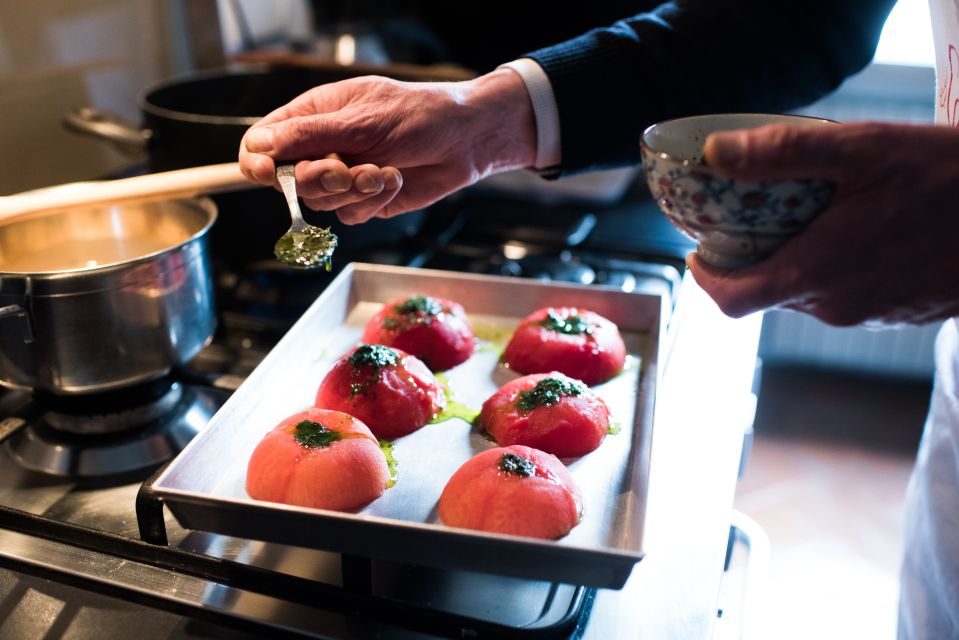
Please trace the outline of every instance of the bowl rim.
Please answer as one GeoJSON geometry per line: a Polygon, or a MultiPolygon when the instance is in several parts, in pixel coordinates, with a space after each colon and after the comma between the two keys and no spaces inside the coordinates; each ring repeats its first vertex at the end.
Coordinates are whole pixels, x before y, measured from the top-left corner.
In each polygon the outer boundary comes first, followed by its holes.
{"type": "MultiPolygon", "coordinates": [[[[705,162],[697,162],[688,158],[683,159],[673,154],[653,148],[647,141],[647,135],[655,128],[682,120],[691,120],[720,117],[736,117],[765,116],[791,119],[789,120],[817,121],[822,124],[841,124],[839,121],[823,117],[799,114],[758,112],[721,112],[717,113],[705,113],[674,117],[651,124],[644,129],[640,137],[640,147],[642,151],[646,151],[660,159],[673,161],[686,166],[694,165],[698,167],[709,168],[705,162]]],[[[771,122],[767,124],[777,124],[771,122]]]]}

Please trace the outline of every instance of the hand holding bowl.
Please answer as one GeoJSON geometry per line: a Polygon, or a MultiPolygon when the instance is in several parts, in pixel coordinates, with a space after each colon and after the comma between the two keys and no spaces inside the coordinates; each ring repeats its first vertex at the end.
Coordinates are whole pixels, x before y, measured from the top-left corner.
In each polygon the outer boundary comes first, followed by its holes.
{"type": "Polygon", "coordinates": [[[714,132],[754,128],[771,124],[783,124],[800,127],[835,126],[833,121],[800,116],[743,113],[693,116],[660,122],[646,129],[641,139],[641,148],[644,170],[651,193],[670,221],[698,243],[697,252],[706,263],[725,269],[736,269],[762,260],[801,229],[828,205],[834,190],[833,184],[828,181],[802,178],[771,181],[752,181],[724,176],[705,163],[703,150],[707,137],[714,132]]]}

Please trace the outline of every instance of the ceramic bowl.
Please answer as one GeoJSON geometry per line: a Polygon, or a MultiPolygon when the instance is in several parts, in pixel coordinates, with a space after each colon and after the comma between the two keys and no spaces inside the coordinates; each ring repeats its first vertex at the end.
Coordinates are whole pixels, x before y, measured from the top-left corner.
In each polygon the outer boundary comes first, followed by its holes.
{"type": "Polygon", "coordinates": [[[833,193],[833,185],[827,181],[804,179],[759,182],[727,178],[719,175],[703,162],[703,146],[708,135],[713,132],[752,128],[775,123],[806,127],[835,126],[835,122],[811,117],[769,114],[715,114],[687,117],[661,122],[646,129],[640,140],[644,171],[653,196],[671,222],[698,243],[697,251],[703,260],[717,267],[735,269],[761,260],[796,233],[827,205],[833,193]]]}

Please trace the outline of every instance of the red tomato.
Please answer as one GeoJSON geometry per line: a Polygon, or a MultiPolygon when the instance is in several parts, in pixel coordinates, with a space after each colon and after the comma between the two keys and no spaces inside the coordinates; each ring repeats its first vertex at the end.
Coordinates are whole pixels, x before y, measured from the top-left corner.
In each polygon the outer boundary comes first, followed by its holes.
{"type": "Polygon", "coordinates": [[[578,524],[582,511],[582,497],[567,469],[556,457],[529,447],[517,445],[484,451],[464,463],[447,482],[439,501],[439,514],[442,521],[449,526],[500,533],[550,539],[557,539],[566,535],[578,524]]]}
{"type": "Polygon", "coordinates": [[[606,404],[585,385],[558,372],[545,374],[533,374],[516,379],[506,384],[484,402],[479,419],[480,425],[502,446],[518,444],[533,447],[560,457],[580,456],[595,450],[602,442],[609,429],[610,415],[606,404]]]}
{"type": "Polygon", "coordinates": [[[373,434],[363,423],[341,412],[312,408],[284,420],[266,435],[256,447],[249,461],[246,482],[247,493],[254,499],[339,511],[352,511],[363,507],[382,495],[390,479],[390,473],[385,456],[373,434]]]}
{"type": "Polygon", "coordinates": [[[465,361],[472,355],[474,348],[472,327],[461,305],[447,299],[425,296],[413,296],[393,300],[385,304],[382,308],[367,324],[362,338],[362,342],[396,347],[421,359],[434,371],[446,370],[465,361]]]}
{"type": "Polygon", "coordinates": [[[399,349],[376,345],[362,344],[338,360],[319,386],[314,406],[345,412],[364,422],[378,438],[392,439],[408,434],[422,427],[447,405],[444,388],[426,366],[418,359],[399,349]]]}
{"type": "Polygon", "coordinates": [[[546,308],[537,309],[522,321],[504,350],[503,359],[511,368],[522,374],[540,373],[558,371],[591,385],[606,381],[621,371],[624,365],[626,353],[624,342],[616,325],[600,315],[589,310],[569,307],[546,308]]]}

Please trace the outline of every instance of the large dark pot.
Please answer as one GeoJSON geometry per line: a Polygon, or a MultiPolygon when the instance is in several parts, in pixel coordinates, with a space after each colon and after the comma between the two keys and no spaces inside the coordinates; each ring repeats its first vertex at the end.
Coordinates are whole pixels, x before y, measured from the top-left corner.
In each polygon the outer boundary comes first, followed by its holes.
{"type": "MultiPolygon", "coordinates": [[[[137,100],[143,117],[142,127],[133,126],[110,114],[88,108],[69,114],[65,122],[69,128],[124,146],[147,150],[149,171],[158,171],[235,161],[240,141],[247,128],[269,112],[315,86],[375,71],[399,79],[412,81],[442,79],[435,74],[405,67],[383,68],[336,66],[274,68],[263,65],[246,65],[196,73],[163,81],[144,89],[137,100]]],[[[290,225],[283,198],[269,189],[252,188],[213,197],[224,220],[212,230],[210,240],[213,257],[231,262],[247,262],[272,259],[272,238],[279,237],[290,225]]],[[[341,246],[370,245],[389,241],[409,227],[409,220],[374,220],[360,227],[339,226],[336,231],[341,237],[341,246]]],[[[319,217],[310,220],[330,225],[331,217],[319,217]]]]}

